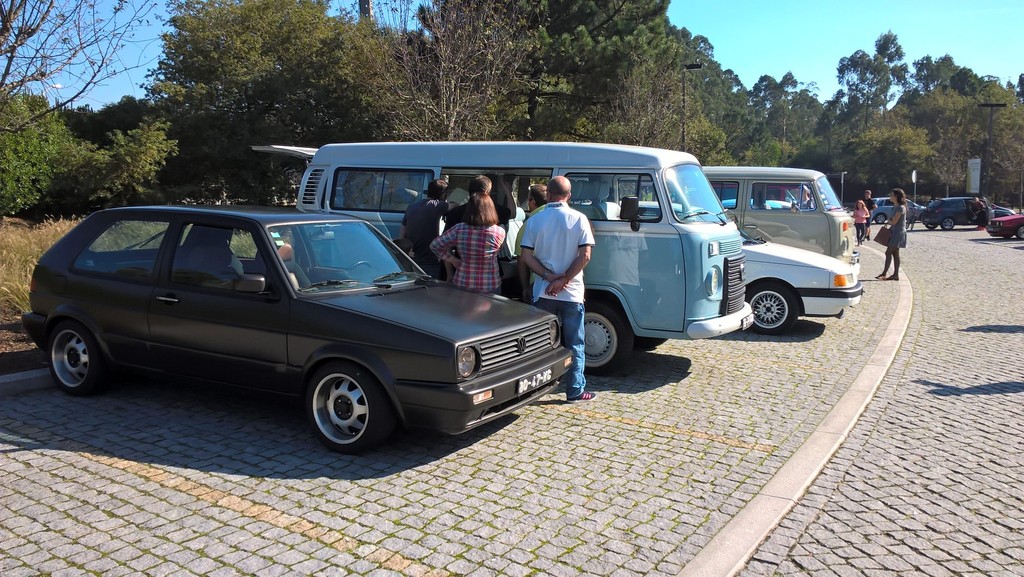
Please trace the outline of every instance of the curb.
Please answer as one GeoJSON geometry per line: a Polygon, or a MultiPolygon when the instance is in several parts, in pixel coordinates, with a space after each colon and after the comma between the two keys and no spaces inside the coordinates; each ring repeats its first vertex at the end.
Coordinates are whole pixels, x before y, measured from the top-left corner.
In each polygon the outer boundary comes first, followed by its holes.
{"type": "Polygon", "coordinates": [[[876,392],[896,356],[910,321],[913,302],[913,290],[905,271],[901,271],[896,310],[882,337],[864,367],[838,402],[809,437],[765,485],[678,573],[678,577],[733,577],[745,567],[760,545],[795,506],[845,440],[876,392]]]}
{"type": "Polygon", "coordinates": [[[52,386],[52,380],[48,369],[44,368],[5,375],[0,375],[0,397],[11,396],[42,389],[52,386]]]}

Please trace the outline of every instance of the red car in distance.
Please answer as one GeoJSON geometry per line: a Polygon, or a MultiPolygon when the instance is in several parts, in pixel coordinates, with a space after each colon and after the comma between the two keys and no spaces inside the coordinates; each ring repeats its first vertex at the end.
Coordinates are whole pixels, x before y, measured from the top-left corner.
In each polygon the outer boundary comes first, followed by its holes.
{"type": "Polygon", "coordinates": [[[1008,238],[1015,236],[1019,239],[1024,239],[1024,214],[1014,214],[1010,215],[991,219],[986,229],[989,234],[994,237],[999,237],[1008,238]]]}

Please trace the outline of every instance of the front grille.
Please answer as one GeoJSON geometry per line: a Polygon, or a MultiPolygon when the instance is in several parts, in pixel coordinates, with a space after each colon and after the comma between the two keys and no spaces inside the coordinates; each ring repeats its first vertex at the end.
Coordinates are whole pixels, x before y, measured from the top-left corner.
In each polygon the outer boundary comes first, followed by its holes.
{"type": "Polygon", "coordinates": [[[316,196],[318,188],[324,174],[324,169],[315,169],[310,172],[303,189],[299,203],[300,207],[312,208],[316,208],[316,196]]]}
{"type": "Polygon", "coordinates": [[[742,251],[742,238],[737,238],[733,240],[720,240],[720,253],[724,256],[728,256],[742,251]]]}
{"type": "Polygon", "coordinates": [[[745,286],[743,278],[743,269],[745,261],[745,256],[741,254],[736,256],[725,259],[725,277],[726,281],[724,291],[722,306],[722,315],[728,315],[739,311],[744,307],[745,291],[745,286]]]}
{"type": "Polygon", "coordinates": [[[481,360],[480,372],[483,373],[500,368],[551,350],[553,346],[549,324],[545,322],[525,329],[483,341],[479,345],[481,360]]]}

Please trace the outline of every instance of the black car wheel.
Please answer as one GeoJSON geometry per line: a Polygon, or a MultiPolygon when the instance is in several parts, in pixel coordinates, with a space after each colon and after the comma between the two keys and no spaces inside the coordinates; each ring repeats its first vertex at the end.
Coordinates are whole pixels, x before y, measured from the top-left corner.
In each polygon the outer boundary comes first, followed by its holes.
{"type": "Polygon", "coordinates": [[[309,421],[317,438],[330,449],[344,453],[356,453],[372,447],[384,441],[394,429],[396,424],[395,410],[378,380],[364,368],[349,362],[336,362],[326,365],[314,373],[307,386],[305,404],[309,421]]]}
{"type": "Polygon", "coordinates": [[[925,227],[930,230],[934,230],[939,225],[933,224],[925,224],[925,227]]]}
{"type": "Polygon", "coordinates": [[[752,327],[756,332],[773,335],[781,334],[790,328],[796,320],[799,312],[796,295],[786,286],[780,283],[772,281],[766,281],[747,288],[746,297],[753,310],[754,320],[752,327]]]}
{"type": "Polygon", "coordinates": [[[954,219],[951,217],[946,217],[941,221],[940,225],[942,229],[946,231],[953,230],[955,223],[954,219]]]}
{"type": "Polygon", "coordinates": [[[599,300],[591,300],[586,303],[584,320],[585,368],[588,373],[599,375],[608,374],[624,363],[632,352],[634,341],[634,333],[616,309],[599,300]]]}
{"type": "Polygon", "coordinates": [[[51,332],[48,340],[49,364],[50,373],[58,385],[64,392],[76,396],[84,396],[93,394],[98,391],[101,384],[107,375],[106,365],[96,339],[85,326],[75,321],[67,320],[59,323],[51,332]]]}
{"type": "Polygon", "coordinates": [[[1024,239],[1024,225],[1022,225],[1017,229],[1015,234],[1018,239],[1024,239]]]}
{"type": "Polygon", "coordinates": [[[879,224],[884,224],[888,219],[887,215],[883,213],[877,213],[873,219],[873,222],[879,224]]]}

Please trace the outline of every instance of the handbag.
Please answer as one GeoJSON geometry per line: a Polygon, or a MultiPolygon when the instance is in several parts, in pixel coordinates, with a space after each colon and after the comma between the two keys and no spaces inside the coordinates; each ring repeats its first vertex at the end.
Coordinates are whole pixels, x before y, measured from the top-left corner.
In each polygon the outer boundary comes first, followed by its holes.
{"type": "Polygon", "coordinates": [[[877,242],[882,245],[887,246],[891,237],[891,227],[886,226],[878,230],[873,238],[877,242]]]}

